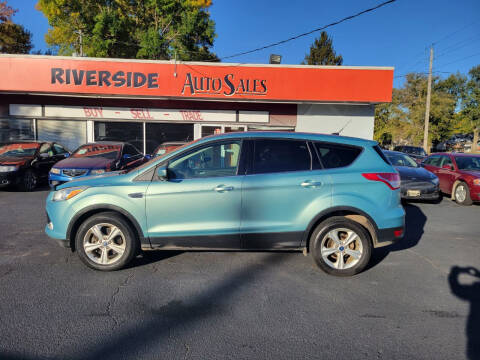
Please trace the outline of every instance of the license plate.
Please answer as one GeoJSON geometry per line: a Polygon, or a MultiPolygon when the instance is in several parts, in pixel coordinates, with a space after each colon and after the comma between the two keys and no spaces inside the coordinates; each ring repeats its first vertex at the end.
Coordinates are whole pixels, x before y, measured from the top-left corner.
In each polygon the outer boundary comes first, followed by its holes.
{"type": "Polygon", "coordinates": [[[407,190],[407,196],[412,197],[419,197],[420,195],[420,190],[407,190]]]}

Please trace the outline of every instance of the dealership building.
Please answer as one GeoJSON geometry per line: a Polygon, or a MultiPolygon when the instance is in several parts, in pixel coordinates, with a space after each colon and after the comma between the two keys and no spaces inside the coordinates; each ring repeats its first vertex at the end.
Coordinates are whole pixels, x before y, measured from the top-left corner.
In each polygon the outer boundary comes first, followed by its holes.
{"type": "Polygon", "coordinates": [[[261,130],[296,131],[346,135],[369,139],[373,138],[375,104],[392,101],[393,67],[375,67],[283,65],[261,65],[220,63],[134,60],[22,55],[0,55],[0,142],[31,139],[55,141],[72,150],[84,143],[105,140],[128,141],[145,153],[151,153],[160,143],[176,141],[189,141],[213,134],[240,131],[261,130]]]}

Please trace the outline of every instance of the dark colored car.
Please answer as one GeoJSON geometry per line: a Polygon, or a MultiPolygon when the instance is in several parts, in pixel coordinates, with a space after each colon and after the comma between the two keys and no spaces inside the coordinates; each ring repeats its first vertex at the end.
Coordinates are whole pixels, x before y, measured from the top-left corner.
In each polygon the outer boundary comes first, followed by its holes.
{"type": "Polygon", "coordinates": [[[180,142],[167,142],[163,143],[156,148],[152,155],[152,157],[161,156],[170,152],[186,144],[188,142],[182,142],[178,141],[180,142]]]}
{"type": "Polygon", "coordinates": [[[70,157],[59,162],[50,170],[49,177],[49,183],[51,187],[58,185],[83,176],[97,175],[111,171],[129,169],[140,165],[145,162],[145,158],[141,152],[131,144],[123,142],[119,142],[101,141],[103,142],[90,143],[80,146],[70,157]]]}
{"type": "Polygon", "coordinates": [[[42,181],[46,181],[50,170],[53,165],[71,154],[63,146],[56,143],[37,141],[22,141],[20,142],[13,142],[4,144],[0,146],[0,186],[6,186],[13,185],[24,191],[31,191],[42,181]]]}
{"type": "Polygon", "coordinates": [[[407,146],[401,145],[403,146],[395,146],[394,151],[401,152],[406,154],[413,158],[417,163],[421,163],[426,156],[427,158],[427,154],[425,151],[422,147],[411,146],[407,146]]]}
{"type": "Polygon", "coordinates": [[[401,180],[401,195],[402,199],[409,200],[415,199],[422,200],[438,200],[440,196],[439,185],[439,180],[437,176],[418,165],[411,157],[401,152],[389,151],[384,151],[384,153],[390,162],[396,169],[399,172],[401,180]]]}
{"type": "Polygon", "coordinates": [[[467,154],[461,153],[438,153],[431,155],[423,161],[422,166],[426,169],[438,176],[440,183],[440,190],[445,193],[450,194],[453,200],[462,205],[470,205],[475,201],[480,201],[480,155],[467,154]]]}

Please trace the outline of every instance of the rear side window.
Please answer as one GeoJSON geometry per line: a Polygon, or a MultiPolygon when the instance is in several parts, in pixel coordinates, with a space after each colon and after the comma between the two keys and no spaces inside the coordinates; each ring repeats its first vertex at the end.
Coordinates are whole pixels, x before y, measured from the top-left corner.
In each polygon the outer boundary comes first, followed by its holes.
{"type": "Polygon", "coordinates": [[[254,143],[254,151],[253,174],[282,172],[293,171],[303,171],[311,169],[311,156],[306,141],[288,140],[265,139],[263,140],[256,140],[254,143]]]}
{"type": "Polygon", "coordinates": [[[346,145],[338,144],[316,142],[314,144],[318,153],[321,162],[324,168],[336,168],[348,166],[358,157],[362,150],[361,148],[346,145]]]}
{"type": "Polygon", "coordinates": [[[440,167],[441,157],[439,156],[434,156],[427,158],[424,162],[425,164],[437,167],[440,167]]]}
{"type": "Polygon", "coordinates": [[[384,161],[386,163],[390,165],[391,164],[390,162],[385,155],[381,149],[381,148],[377,145],[373,147],[374,149],[377,153],[384,161]]]}

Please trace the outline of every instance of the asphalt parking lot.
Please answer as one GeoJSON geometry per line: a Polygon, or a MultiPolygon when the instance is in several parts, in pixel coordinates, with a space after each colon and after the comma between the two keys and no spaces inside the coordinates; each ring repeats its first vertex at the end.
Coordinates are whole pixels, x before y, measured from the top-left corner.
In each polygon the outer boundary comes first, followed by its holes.
{"type": "Polygon", "coordinates": [[[68,250],[60,247],[44,234],[44,201],[48,190],[42,190],[32,193],[0,190],[0,359],[294,359],[342,358],[365,359],[480,359],[480,206],[462,207],[445,198],[440,204],[416,203],[407,205],[407,232],[404,241],[389,249],[377,249],[368,270],[354,277],[338,278],[324,274],[313,265],[313,261],[299,253],[161,252],[137,258],[129,268],[118,272],[102,273],[87,268],[68,250]]]}

